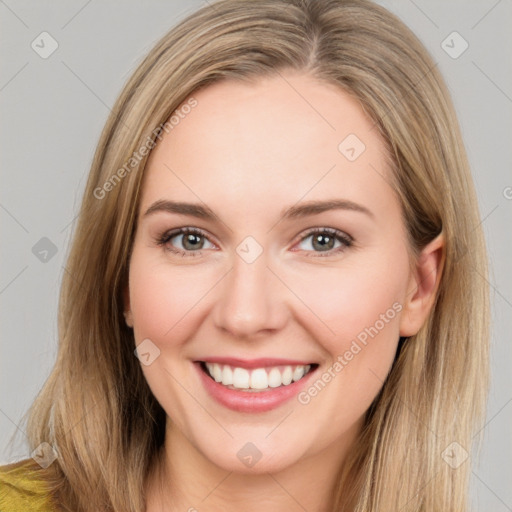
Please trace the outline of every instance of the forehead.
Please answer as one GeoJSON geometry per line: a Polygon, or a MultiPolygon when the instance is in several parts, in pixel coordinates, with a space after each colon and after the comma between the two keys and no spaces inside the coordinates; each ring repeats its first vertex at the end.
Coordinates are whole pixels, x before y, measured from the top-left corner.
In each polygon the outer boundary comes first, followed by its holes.
{"type": "Polygon", "coordinates": [[[278,207],[302,199],[322,199],[339,195],[354,200],[378,201],[379,197],[389,201],[393,193],[388,184],[385,147],[373,122],[364,112],[357,100],[339,88],[303,74],[283,74],[249,83],[234,81],[223,81],[207,87],[193,94],[197,104],[158,142],[147,163],[142,208],[152,201],[167,197],[193,201],[203,200],[213,207],[228,208],[230,203],[247,208],[250,203],[274,200],[278,207]]]}

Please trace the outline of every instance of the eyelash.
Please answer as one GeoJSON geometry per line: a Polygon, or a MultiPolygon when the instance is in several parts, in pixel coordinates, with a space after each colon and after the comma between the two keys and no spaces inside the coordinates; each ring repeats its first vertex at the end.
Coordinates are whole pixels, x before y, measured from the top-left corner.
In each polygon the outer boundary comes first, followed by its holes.
{"type": "MultiPolygon", "coordinates": [[[[308,257],[325,257],[332,256],[339,253],[352,246],[354,241],[352,237],[341,231],[331,228],[312,228],[303,235],[297,243],[301,243],[312,235],[319,234],[327,234],[333,237],[342,243],[340,247],[326,251],[305,251],[309,253],[308,257]]],[[[162,247],[166,250],[184,257],[194,257],[202,255],[202,251],[185,251],[167,246],[168,242],[173,238],[179,235],[194,234],[208,239],[207,235],[201,230],[197,228],[189,227],[166,232],[159,236],[156,240],[157,245],[162,247]]]]}

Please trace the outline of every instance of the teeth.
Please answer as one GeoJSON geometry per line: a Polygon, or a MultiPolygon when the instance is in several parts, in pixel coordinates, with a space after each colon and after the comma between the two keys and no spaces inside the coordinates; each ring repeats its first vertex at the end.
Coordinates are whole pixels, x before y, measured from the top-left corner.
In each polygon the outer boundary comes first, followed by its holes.
{"type": "MultiPolygon", "coordinates": [[[[224,385],[232,385],[233,383],[233,373],[231,367],[227,365],[225,365],[222,371],[222,376],[221,380],[224,385]]],[[[220,366],[218,365],[217,365],[215,366],[220,366]]]]}
{"type": "Polygon", "coordinates": [[[273,388],[278,387],[282,384],[281,373],[278,368],[272,368],[268,375],[268,386],[273,388]]]}
{"type": "Polygon", "coordinates": [[[293,381],[296,381],[303,377],[305,372],[305,368],[302,366],[297,366],[293,374],[293,381]]]}
{"type": "Polygon", "coordinates": [[[276,388],[282,386],[286,386],[303,378],[311,370],[311,365],[300,365],[292,367],[288,365],[283,367],[261,368],[250,370],[244,368],[234,367],[227,365],[220,365],[216,363],[206,363],[207,370],[210,375],[215,381],[231,388],[245,390],[264,390],[270,388],[276,388]]]}
{"type": "Polygon", "coordinates": [[[288,385],[292,382],[293,374],[291,366],[286,366],[283,372],[282,377],[282,384],[284,385],[288,385]]]}
{"type": "Polygon", "coordinates": [[[245,389],[249,388],[250,374],[246,369],[242,368],[235,368],[233,372],[233,386],[238,389],[245,389]]]}
{"type": "Polygon", "coordinates": [[[250,389],[266,389],[268,386],[268,378],[265,369],[259,368],[260,369],[253,370],[250,377],[250,389]]]}
{"type": "Polygon", "coordinates": [[[213,377],[216,382],[221,382],[222,380],[222,371],[219,365],[215,365],[213,369],[213,377]]]}

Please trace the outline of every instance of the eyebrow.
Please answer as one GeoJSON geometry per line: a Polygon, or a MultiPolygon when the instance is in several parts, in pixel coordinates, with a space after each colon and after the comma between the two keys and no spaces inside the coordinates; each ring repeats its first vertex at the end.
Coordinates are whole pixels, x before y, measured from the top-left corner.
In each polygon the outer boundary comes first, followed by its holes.
{"type": "MultiPolygon", "coordinates": [[[[322,213],[326,211],[338,209],[359,212],[365,214],[374,219],[374,214],[367,208],[359,204],[349,200],[341,199],[334,199],[323,201],[310,201],[303,203],[294,205],[281,211],[281,219],[286,220],[305,217],[322,213]]],[[[190,216],[212,221],[217,220],[217,215],[208,207],[198,203],[178,202],[167,200],[158,200],[151,205],[145,212],[144,217],[145,217],[157,212],[167,212],[190,216]]]]}

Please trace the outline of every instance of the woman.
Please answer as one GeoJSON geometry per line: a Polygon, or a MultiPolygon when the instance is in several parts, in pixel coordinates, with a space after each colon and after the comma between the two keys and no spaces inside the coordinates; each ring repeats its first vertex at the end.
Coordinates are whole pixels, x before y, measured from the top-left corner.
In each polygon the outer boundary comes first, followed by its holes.
{"type": "Polygon", "coordinates": [[[167,34],[148,55],[123,89],[104,130],[92,165],[62,287],[59,324],[60,345],[55,367],[29,414],[28,433],[34,458],[3,468],[2,509],[91,511],[234,510],[382,511],[387,510],[444,511],[467,510],[468,453],[483,412],[487,384],[488,294],[485,281],[486,259],[475,194],[456,117],[443,81],[422,44],[395,16],[368,1],[222,0],[197,11],[167,34]]]}

